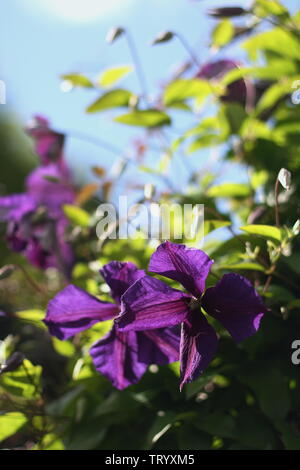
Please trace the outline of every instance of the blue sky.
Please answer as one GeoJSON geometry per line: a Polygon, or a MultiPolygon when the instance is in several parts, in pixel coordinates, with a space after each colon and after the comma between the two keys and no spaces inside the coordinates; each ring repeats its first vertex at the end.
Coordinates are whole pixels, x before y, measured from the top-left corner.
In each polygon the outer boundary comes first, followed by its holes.
{"type": "MultiPolygon", "coordinates": [[[[182,32],[198,53],[201,63],[209,58],[209,33],[215,22],[204,14],[209,7],[234,4],[249,5],[249,1],[163,0],[73,0],[8,0],[1,5],[0,31],[0,79],[5,80],[7,88],[8,109],[12,110],[22,124],[36,113],[47,115],[56,129],[83,132],[112,142],[123,148],[130,142],[131,138],[140,135],[138,130],[124,127],[111,121],[113,113],[86,115],[83,109],[97,97],[94,91],[76,90],[70,93],[63,93],[60,88],[59,76],[64,73],[73,72],[81,72],[95,78],[106,67],[132,62],[126,42],[121,39],[112,46],[105,43],[105,37],[109,28],[114,25],[122,25],[130,30],[135,39],[149,85],[149,89],[153,92],[167,79],[171,71],[186,58],[186,53],[177,40],[162,46],[150,47],[149,43],[160,31],[168,29],[182,32]],[[72,3],[72,16],[78,17],[76,6],[95,4],[106,6],[112,2],[115,6],[109,11],[102,12],[97,11],[91,22],[85,18],[87,11],[81,15],[82,21],[69,20],[65,15],[71,10],[60,7],[65,2],[67,6],[72,3]],[[64,11],[59,14],[54,12],[54,5],[64,11]]],[[[70,137],[68,141],[67,153],[69,161],[76,167],[84,163],[110,166],[115,157],[109,153],[88,143],[70,137]]],[[[124,81],[124,86],[139,91],[139,83],[134,75],[124,81]]],[[[295,7],[295,2],[289,1],[285,3],[295,7]]],[[[86,176],[88,176],[88,165],[84,165],[86,176]]]]}

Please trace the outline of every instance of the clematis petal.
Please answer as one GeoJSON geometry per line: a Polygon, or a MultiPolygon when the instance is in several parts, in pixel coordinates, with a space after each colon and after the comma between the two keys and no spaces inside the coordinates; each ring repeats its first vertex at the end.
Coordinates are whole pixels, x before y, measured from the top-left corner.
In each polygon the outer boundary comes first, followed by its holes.
{"type": "Polygon", "coordinates": [[[179,326],[154,330],[148,330],[141,332],[137,332],[138,344],[138,357],[141,362],[148,364],[152,364],[163,365],[178,361],[179,359],[180,337],[180,326],[179,326]]]}
{"type": "Polygon", "coordinates": [[[70,180],[69,170],[66,168],[62,168],[55,164],[50,164],[47,166],[41,166],[36,169],[27,177],[26,184],[28,194],[36,200],[39,205],[43,205],[51,209],[60,211],[63,204],[70,204],[74,203],[75,197],[75,192],[70,180]]]}
{"type": "Polygon", "coordinates": [[[118,314],[119,308],[117,305],[110,303],[101,301],[74,285],[70,285],[57,294],[55,298],[49,302],[46,317],[43,322],[49,327],[50,334],[62,340],[66,339],[90,327],[96,323],[101,321],[105,321],[113,318],[118,314]]]}
{"type": "Polygon", "coordinates": [[[182,326],[180,349],[181,380],[180,387],[181,391],[185,384],[195,380],[206,368],[213,358],[217,349],[218,339],[214,329],[209,324],[203,314],[197,309],[191,311],[187,319],[182,326]]]}
{"type": "Polygon", "coordinates": [[[46,165],[52,162],[58,161],[63,158],[63,149],[65,137],[63,134],[55,132],[49,128],[49,121],[42,116],[37,115],[26,129],[28,134],[34,139],[35,143],[35,151],[39,156],[43,165],[46,165]]]}
{"type": "Polygon", "coordinates": [[[155,329],[173,326],[182,322],[188,314],[188,304],[191,298],[187,295],[178,290],[172,288],[160,281],[149,276],[145,276],[134,283],[126,292],[122,297],[120,316],[115,320],[118,327],[123,331],[155,329]]]}
{"type": "Polygon", "coordinates": [[[149,271],[159,274],[179,282],[193,295],[197,297],[201,296],[204,289],[206,279],[213,261],[202,251],[197,249],[187,247],[181,244],[177,244],[166,241],[158,247],[156,251],[151,257],[149,267],[149,271]]]}
{"type": "Polygon", "coordinates": [[[13,220],[17,222],[21,220],[23,216],[32,211],[36,210],[36,203],[34,199],[30,196],[26,194],[15,194],[7,196],[0,197],[0,221],[11,221],[13,220]]]}
{"type": "Polygon", "coordinates": [[[117,389],[121,390],[129,386],[138,382],[147,369],[147,364],[140,362],[138,358],[138,352],[137,333],[133,331],[124,333],[114,328],[103,338],[92,346],[90,353],[97,371],[104,375],[117,389]]]}
{"type": "MultiPolygon", "coordinates": [[[[241,103],[243,106],[247,100],[251,99],[251,103],[255,97],[255,88],[252,82],[248,79],[239,79],[228,85],[226,89],[226,93],[221,97],[222,101],[231,103],[236,102],[241,103]]],[[[197,72],[196,78],[207,79],[221,80],[229,71],[234,70],[238,70],[242,65],[241,63],[231,60],[226,59],[224,60],[219,60],[214,62],[210,62],[202,66],[202,68],[197,72]]]]}
{"type": "Polygon", "coordinates": [[[104,266],[100,271],[107,284],[108,284],[111,290],[112,296],[119,304],[121,297],[130,286],[136,281],[146,275],[143,270],[139,270],[136,265],[130,262],[124,262],[112,261],[104,266]]]}
{"type": "Polygon", "coordinates": [[[206,312],[218,320],[229,332],[236,341],[242,341],[255,333],[259,328],[261,319],[267,310],[261,298],[257,293],[249,281],[243,277],[237,274],[232,273],[230,274],[225,274],[221,280],[213,287],[209,288],[203,296],[202,305],[206,312]]]}

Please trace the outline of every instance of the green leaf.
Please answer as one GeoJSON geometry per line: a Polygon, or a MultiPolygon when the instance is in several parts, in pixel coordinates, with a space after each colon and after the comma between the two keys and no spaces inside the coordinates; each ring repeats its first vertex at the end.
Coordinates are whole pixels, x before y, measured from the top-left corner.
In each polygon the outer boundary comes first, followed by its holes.
{"type": "Polygon", "coordinates": [[[45,312],[42,310],[36,309],[32,309],[30,310],[20,311],[16,313],[16,317],[20,319],[30,321],[37,322],[43,320],[45,316],[45,312]]]}
{"type": "Polygon", "coordinates": [[[63,442],[59,437],[54,434],[49,433],[51,434],[46,434],[42,439],[40,443],[32,448],[31,450],[65,450],[65,447],[63,442]]]}
{"type": "Polygon", "coordinates": [[[176,431],[179,448],[181,450],[187,451],[188,450],[207,450],[211,449],[211,436],[207,434],[200,431],[191,423],[183,423],[176,431]]]}
{"type": "Polygon", "coordinates": [[[260,113],[265,110],[270,108],[276,104],[281,99],[290,93],[292,88],[293,79],[285,81],[284,83],[276,83],[268,88],[259,101],[256,108],[256,113],[260,113]]]}
{"type": "Polygon", "coordinates": [[[188,154],[192,153],[203,148],[218,145],[220,142],[220,136],[216,134],[213,134],[207,133],[199,137],[192,142],[189,146],[187,150],[188,154]]]}
{"type": "Polygon", "coordinates": [[[240,227],[240,229],[251,235],[257,235],[264,238],[268,240],[272,240],[277,242],[281,242],[282,240],[282,236],[281,232],[279,228],[267,225],[250,225],[246,226],[240,227]]]}
{"type": "Polygon", "coordinates": [[[43,310],[35,309],[30,309],[32,310],[28,310],[16,312],[16,317],[26,322],[30,323],[34,323],[35,326],[42,329],[46,330],[47,328],[45,324],[41,321],[45,318],[45,313],[43,310]]]}
{"type": "Polygon", "coordinates": [[[124,107],[128,107],[131,99],[134,95],[130,92],[126,90],[122,89],[116,89],[103,94],[85,110],[89,113],[94,113],[113,108],[124,107]]]}
{"type": "Polygon", "coordinates": [[[259,368],[245,371],[240,377],[241,381],[251,388],[255,393],[258,399],[261,408],[264,413],[273,420],[284,420],[291,406],[291,402],[288,387],[284,376],[276,364],[272,362],[260,363],[259,368]]]}
{"type": "Polygon", "coordinates": [[[235,426],[235,422],[233,418],[228,414],[218,411],[214,412],[195,424],[196,427],[201,430],[213,435],[217,435],[221,437],[230,438],[234,438],[236,435],[235,426]]]}
{"type": "Polygon", "coordinates": [[[231,223],[230,221],[212,220],[205,220],[204,225],[204,235],[206,235],[220,228],[227,227],[231,225],[231,223]]]}
{"type": "Polygon", "coordinates": [[[165,89],[163,98],[165,106],[171,106],[186,99],[192,98],[196,98],[199,100],[203,100],[212,93],[212,85],[207,81],[199,79],[179,79],[170,83],[165,89]]]}
{"type": "Polygon", "coordinates": [[[241,128],[241,127],[247,116],[244,107],[237,103],[229,103],[224,106],[224,113],[228,122],[229,126],[230,129],[232,134],[238,134],[241,128]]]}
{"type": "Polygon", "coordinates": [[[260,51],[263,50],[275,52],[276,56],[281,55],[284,59],[289,58],[297,60],[299,59],[299,42],[296,37],[289,32],[281,28],[274,28],[274,29],[257,34],[244,42],[243,47],[247,50],[249,55],[252,60],[256,60],[260,51]]]}
{"type": "Polygon", "coordinates": [[[223,264],[219,266],[218,265],[218,269],[223,270],[230,270],[234,271],[241,270],[251,270],[265,272],[265,268],[261,265],[257,263],[251,262],[242,262],[244,263],[227,264],[223,264]]]}
{"type": "MultiPolygon", "coordinates": [[[[236,436],[238,441],[248,447],[255,449],[269,450],[273,449],[276,442],[276,439],[273,428],[271,426],[264,416],[256,414],[255,412],[246,409],[241,411],[237,416],[236,431],[236,436]]],[[[268,385],[268,393],[270,393],[270,389],[268,385]]]]}
{"type": "Polygon", "coordinates": [[[212,36],[212,45],[217,48],[222,47],[229,43],[233,37],[234,33],[234,27],[232,23],[229,19],[225,19],[221,21],[220,21],[213,31],[212,36]]]}
{"type": "Polygon", "coordinates": [[[206,385],[213,380],[216,374],[216,373],[212,374],[204,374],[194,381],[185,385],[185,394],[187,399],[191,398],[203,390],[206,385]]]}
{"type": "Polygon", "coordinates": [[[275,0],[256,0],[255,4],[254,5],[254,13],[260,17],[263,17],[271,15],[280,16],[289,16],[288,11],[279,1],[275,0]]]}
{"type": "Polygon", "coordinates": [[[251,184],[254,189],[256,189],[264,185],[268,180],[269,175],[268,175],[267,171],[263,170],[259,170],[261,171],[255,171],[251,176],[251,184]]]}
{"type": "Polygon", "coordinates": [[[125,65],[121,66],[110,68],[104,71],[101,75],[98,80],[99,85],[105,88],[108,88],[114,85],[126,76],[133,71],[133,67],[130,65],[125,65]]]}
{"type": "Polygon", "coordinates": [[[216,198],[217,197],[228,198],[232,197],[233,198],[244,198],[250,196],[251,192],[251,188],[248,185],[240,183],[222,183],[224,184],[217,185],[212,187],[208,189],[207,194],[210,197],[216,198]]]}
{"type": "Polygon", "coordinates": [[[58,339],[54,337],[52,339],[53,346],[57,353],[63,356],[69,357],[73,357],[74,356],[76,351],[75,347],[71,342],[67,341],[61,341],[58,339]]]}
{"type": "Polygon", "coordinates": [[[148,127],[160,127],[166,125],[170,125],[171,121],[170,117],[165,113],[155,109],[149,109],[147,110],[136,110],[126,114],[119,116],[114,119],[117,122],[133,126],[148,127]]]}
{"type": "Polygon", "coordinates": [[[40,395],[41,380],[42,366],[34,366],[29,360],[24,360],[22,366],[13,372],[7,373],[2,375],[0,382],[0,386],[4,388],[9,394],[29,400],[37,399],[40,395]]]}
{"type": "Polygon", "coordinates": [[[73,205],[65,204],[63,208],[64,213],[69,220],[72,224],[77,225],[81,227],[88,227],[90,222],[90,215],[84,210],[83,209],[73,205]]]}
{"type": "Polygon", "coordinates": [[[25,415],[23,413],[17,412],[10,412],[3,415],[0,415],[0,442],[4,441],[6,439],[11,436],[13,436],[17,432],[27,423],[27,419],[25,415]]]}
{"type": "Polygon", "coordinates": [[[299,71],[296,64],[290,60],[282,59],[278,59],[265,66],[260,67],[256,66],[252,67],[242,67],[235,69],[229,71],[222,79],[221,84],[223,87],[227,86],[236,81],[248,77],[255,78],[265,80],[269,80],[273,81],[277,79],[280,80],[285,79],[280,83],[287,83],[291,75],[294,76],[293,79],[297,79],[299,71]]]}
{"type": "Polygon", "coordinates": [[[73,73],[75,74],[66,74],[61,77],[64,80],[70,82],[70,84],[74,87],[93,88],[94,86],[92,82],[88,78],[81,74],[77,74],[73,73]]]}

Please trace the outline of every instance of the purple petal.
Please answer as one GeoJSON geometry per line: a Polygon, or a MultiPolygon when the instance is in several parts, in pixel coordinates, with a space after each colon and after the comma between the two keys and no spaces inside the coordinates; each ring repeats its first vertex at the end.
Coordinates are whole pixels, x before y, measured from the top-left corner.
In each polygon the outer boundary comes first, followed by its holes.
{"type": "Polygon", "coordinates": [[[249,281],[243,277],[239,275],[231,273],[232,274],[225,274],[221,280],[213,287],[209,288],[203,296],[202,304],[205,311],[218,320],[229,332],[236,341],[242,341],[255,333],[259,328],[260,321],[264,314],[267,310],[261,298],[257,293],[249,281]]]}
{"type": "Polygon", "coordinates": [[[70,204],[74,203],[75,197],[75,192],[70,180],[69,170],[53,164],[47,166],[38,168],[29,175],[26,181],[26,185],[29,196],[30,195],[36,200],[39,205],[44,205],[49,208],[60,209],[63,204],[70,204]]]}
{"type": "Polygon", "coordinates": [[[191,298],[187,295],[178,290],[172,288],[160,281],[149,276],[145,276],[134,283],[125,293],[122,298],[120,316],[115,320],[119,328],[124,331],[135,330],[139,330],[156,329],[173,326],[182,322],[188,314],[188,304],[191,298]]]}
{"type": "Polygon", "coordinates": [[[143,270],[139,270],[136,265],[130,262],[124,262],[112,261],[104,266],[100,271],[104,279],[109,286],[111,290],[112,296],[119,304],[121,297],[132,284],[139,279],[146,275],[143,270]]]}
{"type": "Polygon", "coordinates": [[[177,244],[167,241],[159,246],[154,254],[152,255],[149,266],[149,271],[159,274],[179,282],[193,295],[197,297],[201,296],[205,286],[205,281],[208,275],[211,266],[213,262],[203,251],[196,249],[187,247],[181,244],[177,244]]]}
{"type": "Polygon", "coordinates": [[[52,266],[59,268],[69,279],[71,272],[72,268],[74,264],[75,257],[74,252],[71,245],[66,241],[66,231],[69,224],[68,220],[61,216],[56,222],[55,227],[55,231],[54,238],[55,236],[54,244],[55,242],[54,250],[52,249],[54,259],[52,266]]]}
{"type": "Polygon", "coordinates": [[[42,164],[44,165],[61,160],[63,157],[62,151],[63,153],[64,140],[65,136],[50,129],[48,120],[41,116],[35,116],[32,124],[27,128],[27,132],[35,141],[35,150],[41,159],[42,164]]]}
{"type": "MultiPolygon", "coordinates": [[[[219,60],[214,62],[210,62],[204,65],[197,74],[196,77],[200,78],[221,80],[229,71],[240,68],[241,64],[235,61],[226,59],[224,60],[219,60]]],[[[222,98],[223,101],[230,102],[238,102],[244,104],[246,100],[248,91],[252,94],[255,92],[253,84],[249,80],[239,79],[230,84],[227,88],[226,93],[222,98]]]]}
{"type": "Polygon", "coordinates": [[[147,330],[143,332],[137,332],[138,344],[138,353],[139,361],[148,364],[152,364],[163,365],[178,361],[179,359],[180,337],[180,325],[172,328],[166,328],[154,330],[147,330]]]}
{"type": "Polygon", "coordinates": [[[121,390],[129,386],[138,382],[147,369],[147,365],[139,361],[137,352],[138,348],[137,333],[133,331],[124,333],[113,327],[110,333],[92,346],[90,353],[97,371],[104,375],[117,389],[121,390]]]}
{"type": "Polygon", "coordinates": [[[212,360],[217,350],[218,338],[213,328],[209,324],[204,316],[199,309],[191,311],[187,320],[183,323],[180,347],[181,378],[180,389],[186,384],[194,380],[202,373],[212,360]]]}
{"type": "Polygon", "coordinates": [[[13,220],[18,222],[26,214],[36,209],[36,201],[30,195],[24,194],[15,194],[7,196],[3,197],[0,197],[0,220],[7,221],[13,220]]]}
{"type": "Polygon", "coordinates": [[[113,319],[118,313],[119,309],[117,305],[101,301],[79,288],[73,285],[68,285],[64,290],[57,294],[55,298],[49,302],[46,317],[44,321],[48,327],[51,334],[63,340],[68,338],[90,327],[98,322],[113,319]]]}

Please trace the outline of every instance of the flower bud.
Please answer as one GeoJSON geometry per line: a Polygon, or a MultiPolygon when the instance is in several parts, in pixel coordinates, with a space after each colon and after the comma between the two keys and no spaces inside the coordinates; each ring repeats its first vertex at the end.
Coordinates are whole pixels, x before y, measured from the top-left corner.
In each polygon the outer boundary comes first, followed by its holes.
{"type": "Polygon", "coordinates": [[[0,371],[0,375],[4,373],[11,372],[12,372],[19,368],[22,364],[25,358],[24,354],[20,352],[16,352],[12,354],[12,355],[1,368],[0,371]]]}
{"type": "Polygon", "coordinates": [[[208,10],[208,15],[217,18],[228,18],[246,15],[250,12],[241,7],[219,7],[221,8],[216,8],[208,10]]]}

